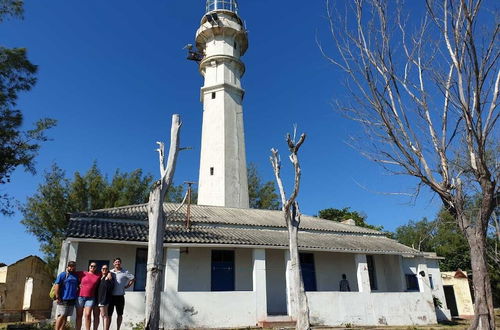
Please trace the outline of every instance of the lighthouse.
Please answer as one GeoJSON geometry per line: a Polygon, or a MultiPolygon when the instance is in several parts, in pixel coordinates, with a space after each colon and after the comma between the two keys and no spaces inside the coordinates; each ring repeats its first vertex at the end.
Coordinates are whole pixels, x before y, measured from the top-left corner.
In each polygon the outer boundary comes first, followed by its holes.
{"type": "Polygon", "coordinates": [[[201,101],[203,105],[203,115],[201,149],[199,175],[198,204],[240,208],[249,208],[249,201],[244,134],[243,113],[242,103],[244,95],[244,90],[241,85],[241,79],[245,71],[245,67],[240,57],[244,55],[248,47],[248,38],[246,30],[238,14],[237,0],[208,0],[206,4],[206,11],[196,35],[196,47],[198,51],[199,70],[204,79],[204,84],[201,89],[201,101]]]}

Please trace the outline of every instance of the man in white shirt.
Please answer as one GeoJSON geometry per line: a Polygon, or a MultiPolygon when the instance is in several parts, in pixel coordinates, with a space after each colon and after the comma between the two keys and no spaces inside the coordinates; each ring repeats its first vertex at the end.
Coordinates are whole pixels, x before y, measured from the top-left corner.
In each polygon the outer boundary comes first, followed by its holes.
{"type": "Polygon", "coordinates": [[[121,267],[121,258],[115,258],[113,263],[114,267],[111,271],[114,275],[113,277],[115,282],[112,294],[111,302],[108,308],[109,321],[108,325],[111,325],[112,316],[114,309],[116,309],[117,317],[117,330],[119,330],[121,326],[123,313],[125,302],[124,296],[125,294],[125,290],[131,286],[134,282],[134,275],[130,273],[125,269],[121,267]]]}

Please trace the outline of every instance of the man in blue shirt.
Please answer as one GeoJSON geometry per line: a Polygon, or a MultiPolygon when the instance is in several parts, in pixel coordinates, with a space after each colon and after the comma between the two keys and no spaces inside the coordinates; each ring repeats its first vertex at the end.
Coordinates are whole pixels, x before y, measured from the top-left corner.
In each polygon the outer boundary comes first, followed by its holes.
{"type": "Polygon", "coordinates": [[[75,271],[76,263],[73,261],[69,261],[67,265],[66,271],[59,274],[56,279],[55,284],[55,297],[57,301],[56,316],[56,325],[55,330],[63,330],[65,326],[67,317],[72,315],[76,303],[78,286],[78,277],[75,271]]]}

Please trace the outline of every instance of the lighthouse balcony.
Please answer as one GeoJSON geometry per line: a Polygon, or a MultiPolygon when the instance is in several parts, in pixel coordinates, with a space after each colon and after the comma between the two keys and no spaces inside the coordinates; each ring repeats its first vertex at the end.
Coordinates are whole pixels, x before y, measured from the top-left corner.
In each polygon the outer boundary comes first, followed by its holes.
{"type": "Polygon", "coordinates": [[[212,11],[221,10],[231,11],[235,13],[239,12],[238,11],[238,5],[236,0],[208,0],[206,6],[206,11],[207,13],[212,11]]]}

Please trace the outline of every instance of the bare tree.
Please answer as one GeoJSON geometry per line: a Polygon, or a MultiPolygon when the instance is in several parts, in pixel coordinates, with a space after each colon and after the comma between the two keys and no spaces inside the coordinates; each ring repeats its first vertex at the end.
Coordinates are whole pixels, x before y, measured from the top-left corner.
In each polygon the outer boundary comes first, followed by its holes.
{"type": "Polygon", "coordinates": [[[160,146],[157,150],[159,154],[160,170],[161,176],[160,180],[156,181],[149,196],[148,207],[148,219],[149,225],[148,248],[147,267],[146,290],[145,323],[145,329],[159,329],[161,298],[161,282],[163,270],[163,246],[165,229],[167,220],[163,207],[163,202],[166,194],[173,180],[178,153],[181,149],[179,148],[180,142],[179,136],[181,124],[179,115],[175,114],[172,117],[170,144],[168,158],[165,162],[165,155],[164,151],[165,147],[163,142],[156,142],[160,146]]]}
{"type": "Polygon", "coordinates": [[[294,188],[292,193],[288,199],[287,199],[280,173],[281,169],[281,161],[277,149],[271,149],[272,154],[270,158],[279,190],[282,202],[282,208],[288,232],[291,270],[291,282],[289,287],[290,291],[289,293],[291,305],[291,315],[296,317],[296,329],[303,330],[310,329],[309,310],[307,298],[304,287],[300,264],[298,245],[298,234],[301,216],[298,203],[296,200],[299,192],[300,184],[301,170],[298,157],[298,152],[306,137],[303,133],[297,142],[295,142],[295,133],[293,141],[289,134],[286,139],[290,153],[289,158],[294,167],[294,188]]]}
{"type": "Polygon", "coordinates": [[[335,48],[335,56],[320,46],[324,56],[346,74],[347,87],[352,97],[350,103],[339,102],[339,110],[364,126],[365,140],[354,140],[354,144],[366,156],[392,173],[413,176],[419,180],[415,193],[424,185],[437,194],[446,208],[452,215],[469,243],[475,296],[475,316],[470,329],[495,329],[491,288],[486,255],[486,241],[487,227],[499,195],[498,180],[498,159],[492,160],[488,150],[498,138],[498,101],[500,80],[499,59],[499,35],[500,29],[498,13],[486,13],[481,0],[428,0],[422,3],[422,15],[419,24],[414,24],[419,12],[413,8],[411,17],[404,13],[405,5],[398,1],[376,0],[356,0],[347,3],[343,11],[326,0],[331,35],[335,48]],[[479,196],[479,202],[472,212],[469,207],[475,196],[479,196]]]}

